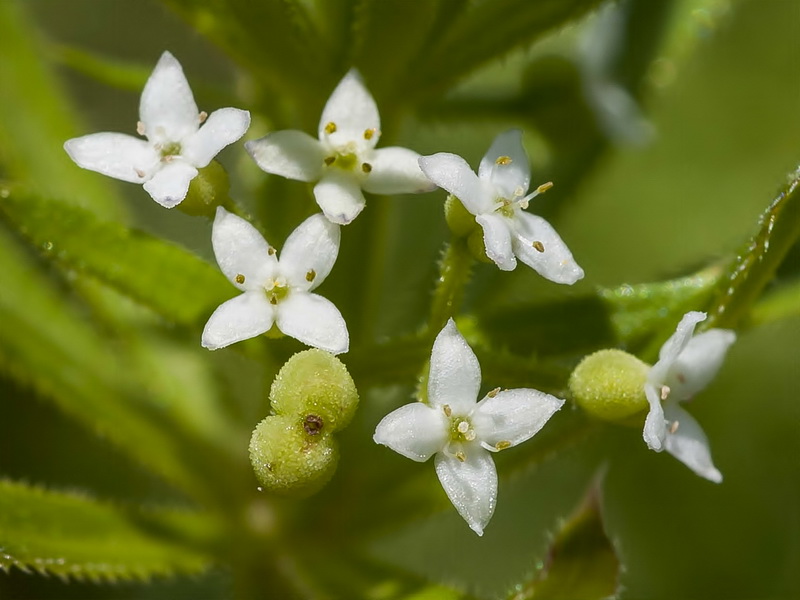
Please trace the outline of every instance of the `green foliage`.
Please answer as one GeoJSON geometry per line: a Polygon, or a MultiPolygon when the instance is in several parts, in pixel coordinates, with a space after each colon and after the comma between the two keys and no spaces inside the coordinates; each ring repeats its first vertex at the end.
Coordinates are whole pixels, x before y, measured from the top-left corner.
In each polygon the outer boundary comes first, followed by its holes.
{"type": "Polygon", "coordinates": [[[83,494],[52,491],[0,479],[0,537],[3,541],[0,569],[18,568],[24,571],[69,578],[99,581],[147,580],[155,576],[201,573],[213,564],[213,556],[204,549],[219,536],[219,524],[207,514],[173,511],[151,508],[144,510],[121,507],[97,501],[83,494]]]}
{"type": "Polygon", "coordinates": [[[47,257],[70,269],[95,277],[157,312],[168,320],[181,325],[195,326],[208,317],[220,303],[231,297],[232,288],[218,269],[180,248],[143,232],[129,229],[119,224],[99,219],[88,211],[68,206],[13,187],[0,202],[0,213],[11,222],[47,257]]]}

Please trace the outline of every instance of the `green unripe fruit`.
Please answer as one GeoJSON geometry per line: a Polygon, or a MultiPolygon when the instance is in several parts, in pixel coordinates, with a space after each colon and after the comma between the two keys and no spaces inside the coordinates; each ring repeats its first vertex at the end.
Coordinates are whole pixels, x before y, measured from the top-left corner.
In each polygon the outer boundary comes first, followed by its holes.
{"type": "Polygon", "coordinates": [[[574,370],[569,381],[569,388],[576,403],[587,412],[600,419],[611,421],[623,421],[636,414],[646,410],[649,406],[644,390],[650,366],[632,355],[620,350],[606,349],[594,353],[586,357],[574,370]]]}
{"type": "Polygon", "coordinates": [[[267,417],[259,423],[252,435],[249,448],[251,461],[256,476],[260,484],[269,491],[299,497],[309,496],[319,490],[332,478],[338,462],[339,454],[337,444],[333,437],[293,416],[276,415],[267,417]]]}
{"type": "Polygon", "coordinates": [[[444,207],[445,217],[447,224],[454,236],[459,237],[465,237],[478,227],[474,215],[468,212],[459,199],[451,194],[447,196],[444,207]]]}
{"type": "Polygon", "coordinates": [[[213,220],[217,207],[227,201],[230,184],[227,173],[220,163],[212,160],[207,166],[199,170],[198,175],[192,179],[186,197],[178,206],[179,210],[193,216],[204,216],[213,220]]]}
{"type": "Polygon", "coordinates": [[[282,415],[295,415],[301,419],[311,415],[317,418],[323,433],[329,433],[343,429],[352,419],[357,409],[359,398],[355,385],[345,365],[337,358],[331,354],[317,349],[310,349],[293,355],[279,371],[270,391],[270,400],[275,413],[282,415]]]}

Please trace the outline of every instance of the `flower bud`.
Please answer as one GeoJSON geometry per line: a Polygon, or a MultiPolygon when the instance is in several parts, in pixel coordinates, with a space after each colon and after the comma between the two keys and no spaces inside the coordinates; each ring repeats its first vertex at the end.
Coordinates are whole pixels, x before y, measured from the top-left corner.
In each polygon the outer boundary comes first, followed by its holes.
{"type": "Polygon", "coordinates": [[[267,417],[259,423],[252,435],[249,447],[251,462],[258,481],[269,491],[298,497],[309,496],[323,487],[333,477],[338,461],[339,455],[337,443],[331,435],[325,433],[296,416],[275,415],[267,417]]]}
{"type": "Polygon", "coordinates": [[[444,207],[445,217],[447,224],[454,236],[459,237],[465,237],[478,227],[473,214],[469,213],[458,198],[451,194],[447,196],[444,207]]]}
{"type": "Polygon", "coordinates": [[[280,370],[272,386],[270,393],[270,401],[275,412],[282,415],[315,416],[326,434],[343,429],[352,419],[358,406],[359,397],[354,383],[344,364],[332,354],[318,349],[309,349],[292,356],[280,370]]]}
{"type": "Polygon", "coordinates": [[[644,392],[644,386],[646,382],[650,366],[632,355],[620,350],[612,349],[604,349],[587,356],[574,370],[569,381],[569,388],[573,397],[579,406],[592,415],[600,419],[610,421],[623,421],[634,415],[647,409],[649,405],[644,392]]]}
{"type": "Polygon", "coordinates": [[[197,176],[192,179],[185,199],[177,206],[182,212],[194,216],[204,216],[213,220],[217,206],[224,204],[228,197],[229,189],[229,181],[227,173],[219,162],[212,160],[207,166],[199,170],[197,176]]]}

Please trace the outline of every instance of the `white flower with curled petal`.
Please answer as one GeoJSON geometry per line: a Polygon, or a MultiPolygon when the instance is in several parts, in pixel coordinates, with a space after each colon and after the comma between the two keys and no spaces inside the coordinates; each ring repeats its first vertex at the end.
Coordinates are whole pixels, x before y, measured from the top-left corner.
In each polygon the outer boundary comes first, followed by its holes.
{"type": "Polygon", "coordinates": [[[80,167],[91,170],[125,181],[143,184],[145,189],[155,201],[167,208],[172,208],[182,202],[186,196],[191,181],[223,148],[241,138],[250,124],[250,112],[233,108],[222,108],[209,115],[199,111],[180,64],[171,53],[164,51],[146,84],[141,96],[137,132],[148,140],[120,133],[102,132],[68,140],[64,145],[66,152],[80,167]]]}
{"type": "Polygon", "coordinates": [[[328,100],[319,123],[317,140],[302,131],[290,130],[273,132],[262,138],[245,144],[247,150],[261,169],[269,173],[304,182],[315,182],[314,195],[322,211],[334,223],[345,225],[354,220],[366,205],[362,190],[374,194],[401,194],[431,191],[435,187],[421,172],[418,165],[419,154],[403,147],[375,148],[381,134],[379,113],[374,100],[363,84],[357,71],[353,68],[342,79],[328,100]]]}
{"type": "Polygon", "coordinates": [[[349,347],[348,331],[341,313],[329,300],[311,292],[327,277],[337,258],[340,239],[339,227],[331,223],[321,214],[311,216],[298,226],[287,239],[279,261],[276,252],[253,226],[245,220],[218,207],[212,231],[212,244],[219,266],[228,279],[244,293],[220,305],[208,320],[202,335],[202,345],[212,351],[267,332],[275,325],[281,332],[306,344],[336,354],[346,352],[349,347]]]}
{"type": "Polygon", "coordinates": [[[678,404],[688,400],[708,385],[720,368],[728,349],[737,337],[733,331],[720,329],[711,329],[693,337],[695,325],[706,319],[706,313],[693,311],[684,315],[675,332],[660,349],[658,362],[650,369],[645,387],[645,393],[650,405],[643,432],[643,437],[649,448],[658,451],[666,450],[700,476],[717,483],[722,482],[722,475],[713,464],[707,438],[697,421],[678,404]]]}
{"type": "Polygon", "coordinates": [[[420,158],[419,163],[422,170],[434,183],[460,200],[482,228],[486,255],[502,270],[509,271],[515,269],[518,259],[546,278],[557,283],[572,284],[581,279],[584,273],[558,234],[546,220],[525,211],[532,199],[552,187],[552,183],[543,184],[529,194],[530,170],[527,155],[522,144],[522,131],[510,130],[497,136],[481,161],[477,176],[462,157],[449,153],[440,153],[420,158]]]}
{"type": "Polygon", "coordinates": [[[481,379],[480,365],[451,318],[435,340],[432,351],[428,384],[428,403],[417,402],[403,406],[389,414],[378,424],[373,438],[376,443],[385,445],[402,455],[422,463],[435,454],[435,469],[445,492],[459,513],[479,536],[494,513],[497,496],[497,474],[490,452],[495,452],[520,444],[535,435],[563,404],[563,400],[533,389],[493,390],[477,403],[481,379]]]}

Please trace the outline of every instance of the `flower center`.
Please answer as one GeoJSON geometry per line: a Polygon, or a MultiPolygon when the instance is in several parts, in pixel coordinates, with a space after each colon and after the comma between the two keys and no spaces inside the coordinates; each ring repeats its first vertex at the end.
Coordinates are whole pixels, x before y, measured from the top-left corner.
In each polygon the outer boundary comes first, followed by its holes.
{"type": "Polygon", "coordinates": [[[177,156],[181,155],[181,144],[178,142],[168,142],[170,143],[161,144],[158,149],[160,152],[162,160],[169,161],[170,157],[177,156]]]}
{"type": "MultiPolygon", "coordinates": [[[[357,173],[369,174],[372,170],[372,165],[367,162],[363,162],[360,158],[357,145],[354,141],[349,141],[344,144],[336,146],[330,142],[329,136],[337,131],[337,125],[333,122],[328,122],[324,128],[326,142],[330,145],[331,151],[324,159],[324,163],[326,167],[335,167],[345,171],[353,171],[357,173]]],[[[369,140],[377,133],[375,129],[367,129],[364,133],[364,139],[369,140]]]]}
{"type": "Polygon", "coordinates": [[[289,291],[289,287],[283,278],[279,278],[268,281],[264,288],[268,299],[271,304],[276,305],[288,295],[289,291]]]}
{"type": "MultiPolygon", "coordinates": [[[[517,187],[514,191],[511,198],[497,197],[496,202],[495,211],[506,217],[512,218],[517,210],[524,210],[528,208],[530,200],[553,187],[553,182],[548,182],[537,187],[532,193],[525,195],[525,190],[521,187],[517,187]]],[[[509,157],[500,157],[496,160],[498,161],[509,157]]],[[[505,164],[497,162],[498,165],[505,164]]]]}

